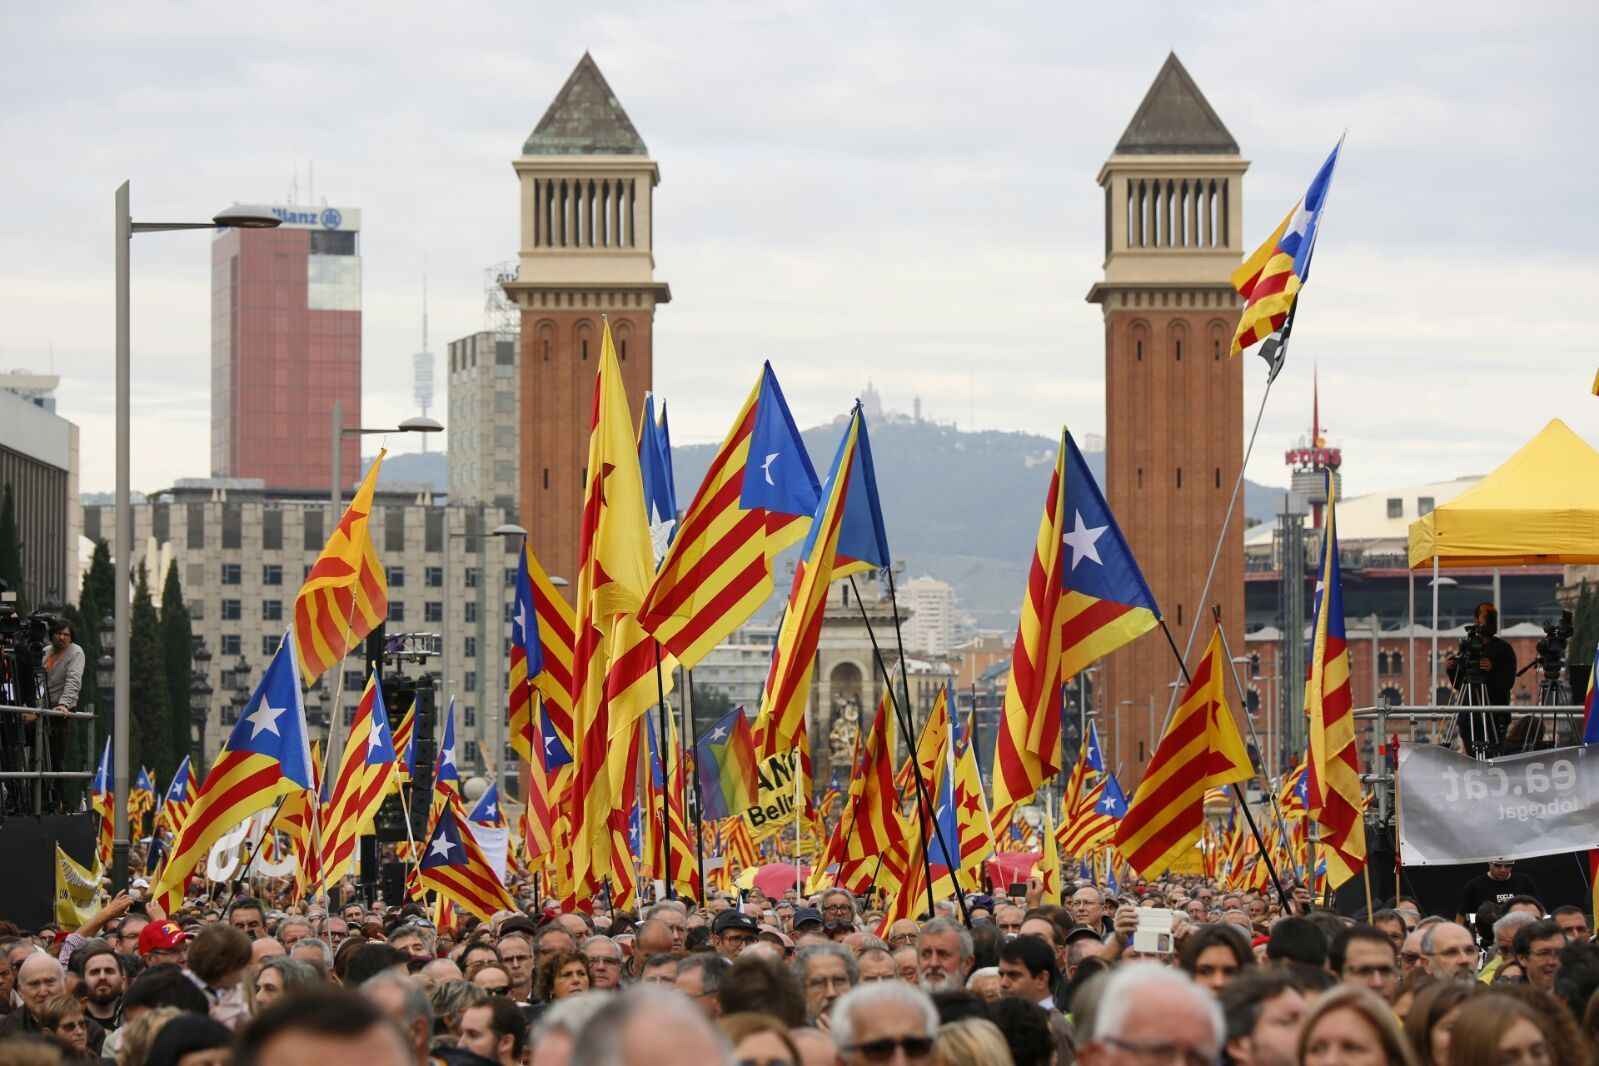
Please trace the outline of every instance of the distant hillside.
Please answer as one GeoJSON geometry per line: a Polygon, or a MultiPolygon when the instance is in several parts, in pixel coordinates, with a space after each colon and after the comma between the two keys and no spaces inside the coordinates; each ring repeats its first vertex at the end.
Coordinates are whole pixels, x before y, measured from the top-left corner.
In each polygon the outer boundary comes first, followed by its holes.
{"type": "MultiPolygon", "coordinates": [[[[897,558],[905,560],[911,577],[927,572],[955,586],[963,608],[976,616],[980,626],[1002,628],[1013,625],[1037,523],[1043,487],[1056,445],[1053,439],[1028,433],[995,431],[964,432],[945,425],[892,416],[871,426],[871,438],[890,544],[897,558]]],[[[384,462],[379,485],[426,483],[445,493],[448,482],[447,458],[443,452],[393,454],[384,462]]],[[[682,508],[688,506],[715,453],[714,444],[675,447],[674,470],[682,508]]],[[[803,437],[819,476],[824,476],[841,431],[839,424],[806,429],[803,437]]],[[[1245,481],[1245,513],[1250,519],[1267,520],[1279,509],[1283,490],[1245,481]]],[[[1105,453],[1089,452],[1084,454],[1094,476],[1103,484],[1105,453]]]]}
{"type": "MultiPolygon", "coordinates": [[[[977,616],[979,625],[1006,628],[1013,624],[1038,521],[1043,488],[1057,448],[1055,439],[1021,432],[963,432],[946,425],[896,418],[871,425],[871,439],[890,545],[896,557],[905,560],[911,577],[927,572],[955,586],[963,608],[977,616]]],[[[682,507],[686,507],[714,455],[714,445],[675,447],[674,470],[682,507]]],[[[820,477],[838,444],[839,425],[807,429],[802,436],[820,477]]],[[[1279,507],[1283,491],[1245,481],[1245,513],[1249,518],[1266,519],[1279,507]]],[[[1084,453],[1095,478],[1103,484],[1105,453],[1084,453]]]]}

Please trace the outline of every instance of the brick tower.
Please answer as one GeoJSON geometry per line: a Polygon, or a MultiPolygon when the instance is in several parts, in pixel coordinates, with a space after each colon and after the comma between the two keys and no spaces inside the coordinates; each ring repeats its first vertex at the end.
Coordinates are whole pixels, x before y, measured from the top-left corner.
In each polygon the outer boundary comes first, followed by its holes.
{"type": "Polygon", "coordinates": [[[660,174],[646,147],[591,56],[585,53],[523,146],[513,166],[519,180],[520,230],[518,276],[503,287],[520,311],[520,410],[516,417],[520,434],[520,518],[530,532],[532,547],[549,573],[575,581],[588,434],[604,317],[609,319],[630,404],[636,414],[652,382],[652,328],[655,306],[670,301],[669,286],[654,279],[652,199],[660,174]]]}
{"type": "MultiPolygon", "coordinates": [[[[1086,297],[1104,310],[1106,364],[1107,497],[1180,648],[1197,624],[1192,666],[1209,634],[1209,606],[1198,599],[1243,456],[1242,363],[1227,352],[1241,310],[1228,278],[1242,256],[1242,176],[1247,168],[1238,146],[1176,56],[1170,54],[1098,177],[1105,201],[1105,274],[1086,297]]],[[[1164,637],[1157,633],[1144,636],[1105,661],[1100,736],[1129,786],[1143,774],[1165,715],[1177,669],[1164,637]]],[[[1227,531],[1209,601],[1220,605],[1234,653],[1243,654],[1242,504],[1227,531]]]]}

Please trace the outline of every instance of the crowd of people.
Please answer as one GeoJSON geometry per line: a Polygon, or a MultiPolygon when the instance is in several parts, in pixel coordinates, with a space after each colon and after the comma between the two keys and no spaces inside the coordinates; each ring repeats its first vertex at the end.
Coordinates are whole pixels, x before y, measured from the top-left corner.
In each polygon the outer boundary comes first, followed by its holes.
{"type": "Polygon", "coordinates": [[[1067,884],[1062,906],[1044,901],[1036,882],[1025,896],[977,896],[939,904],[935,915],[888,924],[868,903],[837,887],[808,898],[714,895],[702,906],[665,898],[631,913],[560,913],[531,905],[441,935],[418,905],[278,906],[255,897],[193,902],[173,915],[121,893],[77,929],[22,929],[0,920],[0,1066],[109,1062],[124,1066],[279,1066],[357,1062],[365,1066],[897,1066],[1070,1066],[1500,1066],[1599,1063],[1599,951],[1582,908],[1546,909],[1502,862],[1466,889],[1471,914],[1429,915],[1404,897],[1362,922],[1293,900],[1286,911],[1266,896],[1226,891],[1197,878],[1129,884],[1114,898],[1092,883],[1067,884]],[[1169,937],[1140,937],[1141,914],[1171,919],[1169,937]]]}

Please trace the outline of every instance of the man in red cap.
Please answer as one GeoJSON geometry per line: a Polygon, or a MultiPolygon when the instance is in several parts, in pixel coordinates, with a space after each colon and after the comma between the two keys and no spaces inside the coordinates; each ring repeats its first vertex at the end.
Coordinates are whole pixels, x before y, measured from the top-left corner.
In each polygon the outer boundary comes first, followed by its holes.
{"type": "Polygon", "coordinates": [[[169,919],[151,922],[144,927],[139,936],[138,951],[148,966],[171,963],[181,966],[186,965],[187,945],[192,936],[169,919]]]}

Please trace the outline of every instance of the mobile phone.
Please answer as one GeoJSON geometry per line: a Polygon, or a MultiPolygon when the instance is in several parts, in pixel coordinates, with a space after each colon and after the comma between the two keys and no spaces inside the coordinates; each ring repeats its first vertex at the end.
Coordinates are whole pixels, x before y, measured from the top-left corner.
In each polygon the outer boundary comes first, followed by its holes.
{"type": "Polygon", "coordinates": [[[1138,913],[1138,925],[1134,933],[1132,947],[1134,951],[1146,954],[1170,954],[1173,949],[1172,931],[1176,912],[1167,908],[1139,908],[1138,913]]]}
{"type": "Polygon", "coordinates": [[[1025,882],[1013,882],[1008,885],[1007,892],[1008,896],[1014,898],[1025,898],[1027,894],[1027,886],[1025,882]]]}

